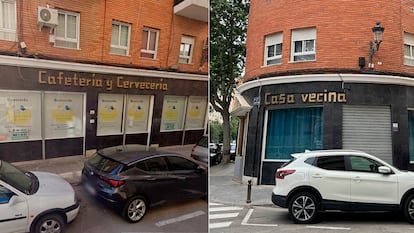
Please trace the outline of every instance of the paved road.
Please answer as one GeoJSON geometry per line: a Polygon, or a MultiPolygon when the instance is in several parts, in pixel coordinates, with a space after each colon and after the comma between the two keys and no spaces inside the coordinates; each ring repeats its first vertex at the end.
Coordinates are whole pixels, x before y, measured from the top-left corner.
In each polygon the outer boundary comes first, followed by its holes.
{"type": "Polygon", "coordinates": [[[149,210],[144,218],[140,222],[133,224],[127,222],[116,212],[96,200],[88,194],[85,191],[80,185],[74,184],[75,190],[80,200],[81,206],[81,212],[74,222],[68,225],[65,232],[68,233],[101,233],[142,232],[186,232],[190,233],[201,232],[208,232],[208,206],[206,201],[202,200],[197,200],[157,207],[149,210]]]}
{"type": "Polygon", "coordinates": [[[210,233],[235,233],[248,232],[265,233],[269,232],[306,233],[374,233],[382,232],[387,233],[407,233],[414,232],[414,225],[408,224],[400,214],[392,213],[350,213],[332,212],[323,214],[321,221],[315,224],[303,225],[297,224],[293,224],[288,217],[287,210],[275,207],[251,206],[245,206],[240,209],[234,208],[238,206],[230,206],[227,204],[220,205],[220,203],[216,203],[212,206],[210,202],[210,218],[214,215],[218,213],[222,214],[222,218],[218,218],[210,219],[210,233]],[[211,211],[215,207],[228,207],[227,211],[223,208],[222,211],[211,211]],[[229,213],[237,213],[237,217],[229,213]]]}

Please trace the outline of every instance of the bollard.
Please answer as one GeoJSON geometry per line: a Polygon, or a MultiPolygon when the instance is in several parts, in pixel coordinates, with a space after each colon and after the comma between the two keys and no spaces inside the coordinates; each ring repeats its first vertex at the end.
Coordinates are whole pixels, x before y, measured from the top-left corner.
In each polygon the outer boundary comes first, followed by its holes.
{"type": "Polygon", "coordinates": [[[251,190],[252,182],[250,179],[248,182],[247,197],[246,203],[251,203],[251,190]]]}

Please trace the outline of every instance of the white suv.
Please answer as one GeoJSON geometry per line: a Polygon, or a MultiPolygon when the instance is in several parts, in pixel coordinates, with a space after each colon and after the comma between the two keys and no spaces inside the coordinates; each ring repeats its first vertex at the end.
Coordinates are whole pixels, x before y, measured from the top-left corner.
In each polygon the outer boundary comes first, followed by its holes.
{"type": "Polygon", "coordinates": [[[35,233],[48,232],[58,233],[63,232],[65,225],[75,219],[79,211],[79,204],[74,191],[71,185],[61,177],[55,174],[43,172],[30,172],[24,171],[4,161],[0,161],[0,232],[4,233],[13,232],[31,232],[35,233]]]}
{"type": "Polygon", "coordinates": [[[324,151],[314,151],[302,153],[292,154],[293,159],[277,170],[275,175],[276,185],[272,194],[272,202],[276,205],[288,209],[290,218],[296,223],[311,223],[317,219],[320,211],[332,210],[349,211],[402,211],[409,223],[414,223],[414,172],[401,171],[389,164],[371,155],[360,151],[344,150],[326,150],[324,151]]]}

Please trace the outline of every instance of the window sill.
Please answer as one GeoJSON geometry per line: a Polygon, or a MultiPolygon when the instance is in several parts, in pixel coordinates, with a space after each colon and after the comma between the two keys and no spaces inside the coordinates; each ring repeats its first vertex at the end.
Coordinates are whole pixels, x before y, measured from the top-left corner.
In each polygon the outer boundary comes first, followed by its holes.
{"type": "Polygon", "coordinates": [[[316,60],[305,60],[303,61],[289,61],[288,64],[300,63],[309,62],[316,62],[316,60]]]}
{"type": "Polygon", "coordinates": [[[282,63],[276,63],[278,64],[264,65],[259,68],[265,68],[269,67],[278,66],[282,65],[282,63]]]}

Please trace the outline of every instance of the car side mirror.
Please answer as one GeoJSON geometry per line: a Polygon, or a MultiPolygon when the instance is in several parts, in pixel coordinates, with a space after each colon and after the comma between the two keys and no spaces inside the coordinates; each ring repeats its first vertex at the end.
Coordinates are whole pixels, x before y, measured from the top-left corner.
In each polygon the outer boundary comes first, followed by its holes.
{"type": "Polygon", "coordinates": [[[385,166],[381,166],[379,167],[378,168],[378,172],[381,174],[391,174],[392,172],[392,171],[389,167],[385,166]]]}

